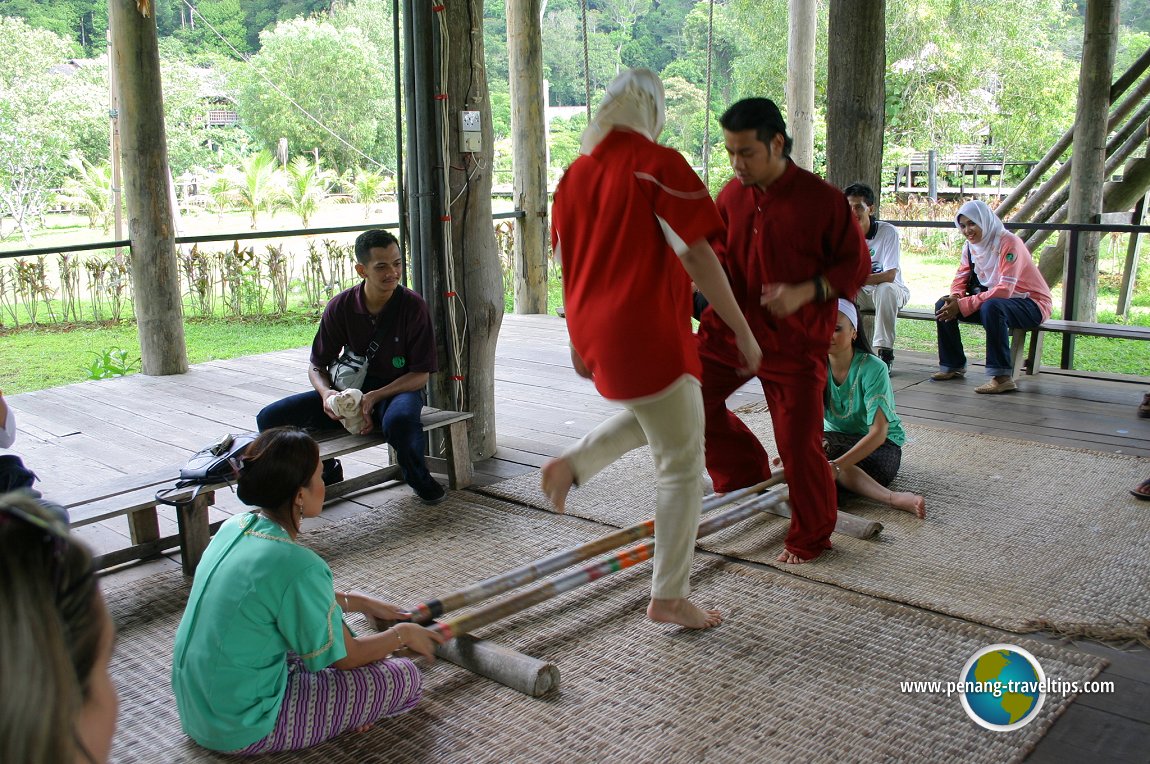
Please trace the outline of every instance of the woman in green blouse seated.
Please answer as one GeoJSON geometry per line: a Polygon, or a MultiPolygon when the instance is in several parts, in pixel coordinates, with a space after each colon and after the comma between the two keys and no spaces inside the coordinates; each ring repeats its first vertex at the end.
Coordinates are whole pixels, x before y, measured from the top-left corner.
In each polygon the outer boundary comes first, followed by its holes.
{"type": "Polygon", "coordinates": [[[838,484],[844,489],[898,509],[913,513],[921,519],[926,515],[924,497],[913,493],[892,491],[887,487],[897,474],[901,461],[901,448],[907,438],[895,410],[895,402],[886,364],[873,354],[864,335],[859,333],[857,308],[850,302],[840,298],[838,316],[828,355],[829,370],[824,402],[824,444],[838,484]]]}
{"type": "Polygon", "coordinates": [[[325,496],[318,446],[304,431],[293,428],[274,428],[261,433],[245,453],[236,491],[241,501],[258,509],[232,517],[221,526],[198,566],[189,600],[176,635],[172,680],[182,727],[199,744],[212,750],[249,755],[311,747],[350,729],[362,731],[381,719],[407,711],[417,703],[423,686],[420,671],[410,659],[388,657],[404,649],[432,660],[439,635],[413,623],[401,623],[381,632],[355,637],[343,622],[343,612],[361,612],[388,621],[405,620],[406,613],[365,594],[335,591],[331,569],[315,552],[296,543],[302,518],[319,516],[325,496]]]}

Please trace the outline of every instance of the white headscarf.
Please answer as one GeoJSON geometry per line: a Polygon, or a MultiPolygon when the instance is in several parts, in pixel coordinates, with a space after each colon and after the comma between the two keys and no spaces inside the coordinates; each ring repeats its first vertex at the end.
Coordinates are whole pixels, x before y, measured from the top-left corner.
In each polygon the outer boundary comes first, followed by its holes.
{"type": "Polygon", "coordinates": [[[854,304],[847,300],[840,298],[838,300],[838,310],[846,316],[851,323],[852,327],[857,330],[858,322],[857,310],[854,304]]]}
{"type": "Polygon", "coordinates": [[[955,223],[958,228],[958,216],[966,216],[982,230],[982,239],[977,243],[967,242],[971,252],[971,262],[980,282],[987,287],[994,287],[1001,278],[1000,270],[1001,240],[1005,230],[1001,221],[985,202],[978,200],[969,200],[961,206],[955,218],[955,223]]]}
{"type": "Polygon", "coordinates": [[[615,127],[627,128],[643,135],[652,141],[656,141],[664,123],[665,111],[663,86],[658,76],[652,70],[642,68],[624,70],[609,84],[605,95],[594,116],[582,136],[581,153],[590,154],[599,143],[615,127]]]}

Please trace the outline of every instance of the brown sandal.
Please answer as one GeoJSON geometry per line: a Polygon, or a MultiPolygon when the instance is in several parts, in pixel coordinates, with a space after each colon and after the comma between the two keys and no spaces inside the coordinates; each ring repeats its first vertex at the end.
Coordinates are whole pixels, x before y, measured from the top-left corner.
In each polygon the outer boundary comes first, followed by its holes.
{"type": "Polygon", "coordinates": [[[1150,501],[1150,479],[1147,479],[1140,484],[1135,488],[1130,490],[1131,494],[1139,499],[1150,501]]]}
{"type": "Polygon", "coordinates": [[[1150,393],[1146,393],[1141,404],[1138,406],[1138,416],[1142,418],[1150,418],[1150,393]]]}

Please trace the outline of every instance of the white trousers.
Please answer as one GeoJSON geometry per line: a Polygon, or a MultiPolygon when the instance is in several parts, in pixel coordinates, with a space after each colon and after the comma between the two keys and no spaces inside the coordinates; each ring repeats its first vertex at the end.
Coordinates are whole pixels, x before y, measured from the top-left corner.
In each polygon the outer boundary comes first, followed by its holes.
{"type": "Polygon", "coordinates": [[[855,297],[859,308],[866,310],[874,310],[875,314],[873,335],[870,339],[872,347],[894,348],[895,328],[898,311],[906,305],[909,299],[909,291],[891,282],[863,286],[855,297]]]}
{"type": "Polygon", "coordinates": [[[652,599],[674,599],[687,597],[690,591],[689,576],[701,507],[704,460],[704,414],[699,380],[689,375],[685,375],[660,392],[646,398],[620,402],[626,409],[603,422],[563,454],[580,485],[584,484],[593,476],[630,450],[650,443],[656,471],[655,551],[653,565],[652,599]]]}

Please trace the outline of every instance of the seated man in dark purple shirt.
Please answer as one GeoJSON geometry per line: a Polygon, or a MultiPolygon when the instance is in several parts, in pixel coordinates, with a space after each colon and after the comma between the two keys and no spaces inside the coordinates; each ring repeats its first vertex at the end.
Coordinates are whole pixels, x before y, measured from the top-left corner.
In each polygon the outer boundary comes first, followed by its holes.
{"type": "MultiPolygon", "coordinates": [[[[428,471],[424,454],[426,444],[420,418],[428,375],[438,370],[436,346],[428,308],[422,297],[399,284],[404,261],[395,236],[384,230],[374,229],[363,232],[355,241],[356,272],[364,281],[334,297],[325,308],[312,346],[308,376],[314,390],[284,398],[263,408],[256,417],[259,431],[288,424],[309,429],[336,429],[343,426],[330,406],[330,399],[336,392],[328,368],[345,348],[364,357],[382,319],[393,324],[380,338],[379,347],[369,363],[362,404],[366,433],[379,428],[395,450],[404,478],[424,503],[434,504],[444,500],[445,492],[428,471]],[[391,311],[383,310],[394,300],[398,300],[391,311]]],[[[324,463],[325,484],[343,479],[333,459],[324,463]]]]}

